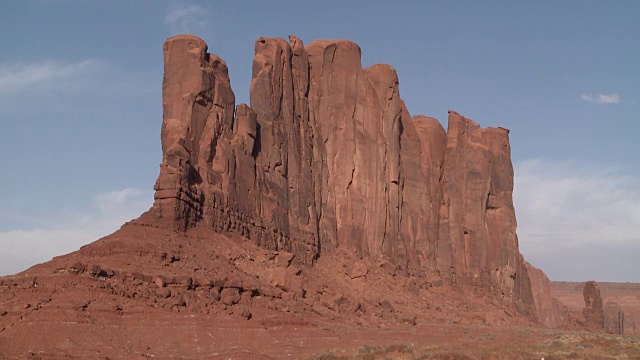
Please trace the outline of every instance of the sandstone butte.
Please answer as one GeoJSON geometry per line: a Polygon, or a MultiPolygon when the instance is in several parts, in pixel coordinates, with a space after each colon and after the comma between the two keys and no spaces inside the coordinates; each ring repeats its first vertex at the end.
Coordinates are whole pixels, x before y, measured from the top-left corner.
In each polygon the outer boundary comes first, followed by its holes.
{"type": "MultiPolygon", "coordinates": [[[[512,194],[514,185],[508,129],[484,127],[450,109],[447,130],[434,118],[410,114],[400,96],[397,72],[389,65],[362,67],[360,46],[348,40],[317,40],[305,45],[299,38],[260,38],[255,43],[249,104],[236,105],[225,61],[209,52],[203,39],[190,35],[177,35],[164,42],[162,161],[152,208],[111,235],[64,256],[0,280],[0,358],[36,353],[53,357],[116,354],[124,356],[157,352],[169,356],[174,350],[200,357],[224,343],[251,350],[254,345],[282,352],[266,334],[258,340],[247,334],[279,324],[309,327],[308,336],[320,336],[317,323],[347,324],[367,329],[447,323],[560,327],[568,322],[565,309],[553,297],[547,275],[525,262],[519,250],[512,194]],[[218,340],[194,348],[193,339],[213,332],[218,340]]],[[[297,355],[336,345],[329,342],[301,346],[297,355]]],[[[584,310],[590,326],[603,321],[594,311],[584,310]]]]}

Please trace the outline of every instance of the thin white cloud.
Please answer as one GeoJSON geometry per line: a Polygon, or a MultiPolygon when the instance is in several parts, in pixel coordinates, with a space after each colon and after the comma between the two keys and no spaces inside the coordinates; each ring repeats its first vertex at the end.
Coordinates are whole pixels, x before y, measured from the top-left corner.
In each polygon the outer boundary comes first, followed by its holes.
{"type": "Polygon", "coordinates": [[[635,281],[640,281],[640,263],[626,256],[630,249],[640,255],[640,178],[624,174],[619,169],[578,164],[574,162],[563,162],[543,160],[530,160],[516,164],[514,200],[516,209],[521,250],[534,264],[539,265],[554,279],[581,280],[585,278],[614,281],[630,281],[629,277],[635,277],[635,281]],[[616,265],[603,269],[598,264],[616,265]],[[632,274],[621,269],[636,269],[632,274]],[[633,261],[627,265],[623,261],[633,261]]]}
{"type": "Polygon", "coordinates": [[[620,104],[622,101],[619,95],[615,93],[607,94],[597,94],[595,95],[585,93],[581,95],[581,100],[588,102],[596,103],[601,104],[620,104]]]}
{"type": "Polygon", "coordinates": [[[49,60],[35,63],[6,63],[0,62],[0,93],[11,93],[32,88],[36,86],[41,87],[58,83],[60,87],[69,85],[79,81],[88,74],[94,72],[105,65],[105,61],[98,59],[88,59],[69,63],[49,60]]]}
{"type": "Polygon", "coordinates": [[[14,116],[38,116],[43,113],[76,113],[80,110],[88,110],[79,104],[93,103],[97,98],[103,105],[107,98],[127,99],[147,97],[152,94],[159,94],[160,90],[157,85],[157,75],[161,68],[128,68],[116,63],[100,59],[88,59],[76,61],[62,61],[54,59],[43,59],[45,60],[18,62],[0,62],[0,114],[6,118],[14,116]],[[38,100],[34,102],[34,95],[38,100]]]}
{"type": "Polygon", "coordinates": [[[172,34],[187,33],[196,33],[204,30],[208,23],[205,21],[207,13],[200,5],[180,3],[170,7],[165,16],[164,21],[172,34]]]}
{"type": "Polygon", "coordinates": [[[81,246],[94,241],[117,230],[124,223],[138,216],[152,205],[153,197],[153,191],[129,188],[107,193],[95,194],[91,209],[84,213],[68,217],[55,226],[31,229],[17,229],[0,233],[0,242],[2,249],[0,256],[0,276],[21,271],[35,264],[49,260],[53,257],[77,250],[81,246]]]}

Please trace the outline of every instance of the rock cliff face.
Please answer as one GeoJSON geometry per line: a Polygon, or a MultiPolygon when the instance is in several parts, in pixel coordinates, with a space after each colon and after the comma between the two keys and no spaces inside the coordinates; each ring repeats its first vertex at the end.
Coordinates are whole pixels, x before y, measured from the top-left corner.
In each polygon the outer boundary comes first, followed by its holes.
{"type": "Polygon", "coordinates": [[[360,46],[346,40],[316,40],[305,46],[300,39],[262,38],[256,41],[249,105],[236,105],[225,62],[207,51],[206,42],[192,35],[178,35],[164,43],[163,118],[162,137],[163,160],[157,183],[154,207],[140,219],[181,232],[201,224],[217,231],[238,233],[266,249],[291,251],[298,263],[313,264],[318,257],[339,247],[347,247],[362,256],[385,259],[409,274],[431,274],[453,283],[477,285],[513,300],[523,313],[534,315],[534,303],[529,276],[518,248],[515,213],[512,200],[513,179],[508,130],[501,128],[484,128],[454,111],[450,111],[447,131],[433,118],[410,115],[400,96],[396,71],[386,64],[362,68],[360,46]]]}
{"type": "Polygon", "coordinates": [[[542,324],[550,328],[560,328],[569,325],[571,320],[569,309],[553,296],[553,291],[552,284],[544,272],[525,261],[527,272],[530,278],[532,291],[534,298],[534,302],[538,321],[542,324]]]}

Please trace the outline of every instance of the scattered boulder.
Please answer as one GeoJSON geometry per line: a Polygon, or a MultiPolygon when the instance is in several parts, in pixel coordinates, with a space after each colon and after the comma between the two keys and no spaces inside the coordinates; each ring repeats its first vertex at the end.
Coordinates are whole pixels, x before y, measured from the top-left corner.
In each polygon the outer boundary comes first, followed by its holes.
{"type": "Polygon", "coordinates": [[[242,291],[240,295],[241,297],[239,303],[247,305],[251,305],[252,293],[248,291],[242,291]]]}
{"type": "Polygon", "coordinates": [[[244,308],[242,311],[241,316],[247,319],[248,320],[252,318],[252,314],[249,308],[244,308]]]}
{"type": "Polygon", "coordinates": [[[239,290],[236,288],[227,288],[223,289],[220,295],[220,300],[223,304],[228,305],[233,305],[237,303],[241,300],[241,296],[239,290]]]}
{"type": "Polygon", "coordinates": [[[386,299],[381,299],[379,300],[379,304],[386,312],[390,312],[393,313],[395,310],[391,302],[386,299]]]}
{"type": "Polygon", "coordinates": [[[179,276],[177,277],[176,278],[176,283],[180,285],[185,286],[189,288],[191,288],[193,284],[193,280],[192,277],[188,276],[179,276]]]}
{"type": "Polygon", "coordinates": [[[273,268],[271,275],[270,284],[274,286],[275,287],[279,287],[283,288],[286,287],[288,275],[288,273],[286,269],[282,267],[278,267],[274,269],[273,268]]]}
{"type": "Polygon", "coordinates": [[[186,303],[185,298],[182,294],[178,294],[173,300],[171,303],[171,306],[174,307],[182,307],[186,306],[186,303]]]}
{"type": "Polygon", "coordinates": [[[224,286],[222,287],[229,288],[243,289],[243,284],[242,280],[235,278],[233,279],[231,279],[224,282],[224,286]]]}
{"type": "Polygon", "coordinates": [[[289,266],[294,258],[294,254],[288,252],[282,251],[280,252],[279,252],[275,259],[276,263],[279,267],[286,268],[289,266]]]}
{"type": "Polygon", "coordinates": [[[414,314],[402,314],[399,318],[401,322],[406,323],[413,326],[417,325],[417,316],[414,314]]]}
{"type": "Polygon", "coordinates": [[[366,276],[368,272],[368,268],[366,264],[365,263],[361,261],[357,261],[346,269],[345,273],[349,278],[354,279],[366,276]]]}
{"type": "Polygon", "coordinates": [[[80,274],[86,271],[86,265],[80,262],[76,262],[71,266],[71,270],[79,274],[80,274]]]}
{"type": "Polygon", "coordinates": [[[217,287],[214,287],[210,289],[209,294],[210,298],[216,301],[219,301],[221,296],[220,291],[221,290],[217,287]]]}
{"type": "Polygon", "coordinates": [[[155,280],[155,284],[160,288],[165,287],[166,285],[166,278],[163,276],[157,276],[155,280]]]}
{"type": "Polygon", "coordinates": [[[169,298],[172,294],[171,290],[169,288],[163,287],[161,287],[156,290],[156,295],[158,298],[162,298],[164,299],[169,298]]]}
{"type": "MultiPolygon", "coordinates": [[[[75,300],[72,300],[70,303],[71,308],[75,310],[85,310],[88,306],[90,301],[79,299],[75,300]]],[[[27,304],[23,307],[27,310],[30,306],[30,304],[27,304]]]]}
{"type": "Polygon", "coordinates": [[[389,262],[388,261],[384,261],[380,266],[381,269],[386,273],[392,276],[395,276],[397,267],[389,262]]]}

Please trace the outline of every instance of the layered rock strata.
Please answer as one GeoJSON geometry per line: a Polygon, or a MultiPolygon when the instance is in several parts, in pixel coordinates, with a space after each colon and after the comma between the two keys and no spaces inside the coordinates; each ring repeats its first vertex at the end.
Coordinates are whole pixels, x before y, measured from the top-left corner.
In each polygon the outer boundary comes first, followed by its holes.
{"type": "Polygon", "coordinates": [[[316,40],[305,46],[300,39],[260,38],[255,44],[249,105],[236,105],[225,62],[207,51],[207,43],[193,35],[178,35],[164,43],[163,117],[162,138],[163,158],[153,208],[141,218],[182,232],[200,224],[222,232],[235,232],[268,249],[291,251],[297,263],[312,264],[320,255],[345,246],[361,256],[385,259],[411,274],[434,274],[452,283],[477,285],[513,300],[522,312],[534,315],[534,302],[529,277],[518,247],[515,213],[512,200],[513,179],[508,130],[501,128],[484,128],[454,111],[450,111],[447,132],[436,119],[410,115],[400,96],[396,71],[386,64],[362,68],[360,46],[347,40],[316,40]]]}

